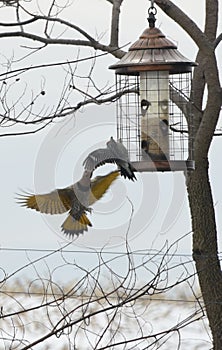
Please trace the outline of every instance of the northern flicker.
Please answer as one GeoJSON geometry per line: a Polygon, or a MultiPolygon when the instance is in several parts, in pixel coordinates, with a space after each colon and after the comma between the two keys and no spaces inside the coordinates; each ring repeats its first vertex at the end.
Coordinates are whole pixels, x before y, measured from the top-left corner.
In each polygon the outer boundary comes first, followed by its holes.
{"type": "Polygon", "coordinates": [[[71,236],[82,234],[84,231],[88,231],[88,227],[92,225],[85,212],[91,212],[90,206],[102,197],[116,178],[119,176],[119,171],[114,171],[102,176],[98,176],[91,180],[92,171],[85,170],[81,179],[71,186],[61,189],[57,189],[49,193],[33,195],[34,194],[23,195],[19,195],[18,200],[19,204],[28,208],[34,209],[42,213],[49,214],[60,214],[69,211],[69,215],[63,223],[61,227],[64,234],[71,236]]]}

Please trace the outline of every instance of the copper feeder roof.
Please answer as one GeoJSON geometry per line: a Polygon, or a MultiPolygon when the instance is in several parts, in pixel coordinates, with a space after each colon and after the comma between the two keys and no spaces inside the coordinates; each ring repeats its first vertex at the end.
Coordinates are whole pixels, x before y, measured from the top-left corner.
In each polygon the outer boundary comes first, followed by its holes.
{"type": "Polygon", "coordinates": [[[167,70],[170,74],[179,73],[183,73],[190,72],[192,67],[196,65],[196,63],[191,61],[185,57],[177,50],[177,46],[165,37],[165,36],[157,27],[151,27],[146,29],[135,43],[131,45],[128,52],[115,64],[108,67],[111,69],[115,69],[117,74],[134,75],[138,75],[142,71],[156,71],[167,70]]]}

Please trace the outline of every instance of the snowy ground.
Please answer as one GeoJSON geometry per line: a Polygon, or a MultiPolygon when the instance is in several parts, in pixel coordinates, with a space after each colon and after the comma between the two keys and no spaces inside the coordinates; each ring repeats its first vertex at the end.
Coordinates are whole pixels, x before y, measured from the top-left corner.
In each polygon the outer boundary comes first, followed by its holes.
{"type": "MultiPolygon", "coordinates": [[[[11,295],[3,292],[1,313],[3,317],[0,322],[1,335],[0,344],[0,349],[24,349],[31,343],[42,337],[43,341],[30,348],[37,350],[55,350],[122,349],[133,350],[152,349],[209,350],[211,347],[209,331],[206,318],[202,317],[200,306],[195,300],[181,298],[173,296],[171,300],[161,294],[152,298],[144,296],[137,302],[130,302],[124,306],[120,306],[114,311],[110,305],[122,302],[124,295],[114,298],[112,294],[107,301],[97,293],[98,302],[94,302],[95,296],[88,300],[84,295],[78,296],[74,294],[65,300],[58,299],[59,295],[50,296],[45,293],[40,296],[32,294],[32,287],[30,284],[30,295],[17,294],[11,295]],[[64,331],[58,331],[56,335],[50,336],[50,332],[64,326],[64,331]],[[125,344],[125,341],[134,338],[138,339],[125,344]],[[106,309],[106,312],[96,313],[96,312],[106,309]],[[114,347],[114,343],[121,343],[114,347]],[[85,317],[91,313],[91,317],[85,317]],[[77,323],[69,326],[73,322],[77,323]]],[[[52,290],[46,292],[51,295],[52,290]]]]}

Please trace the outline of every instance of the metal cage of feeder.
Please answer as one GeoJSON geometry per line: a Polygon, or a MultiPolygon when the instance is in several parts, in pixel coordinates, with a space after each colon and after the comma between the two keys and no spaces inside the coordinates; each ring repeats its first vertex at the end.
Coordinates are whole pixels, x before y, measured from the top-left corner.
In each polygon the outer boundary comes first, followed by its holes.
{"type": "Polygon", "coordinates": [[[191,82],[192,66],[197,65],[183,56],[177,49],[176,45],[166,38],[164,34],[155,27],[155,15],[151,12],[148,20],[150,25],[130,48],[120,61],[109,67],[116,70],[116,90],[120,97],[117,102],[117,138],[121,140],[128,150],[131,162],[138,171],[169,171],[194,169],[193,152],[192,121],[191,82]]]}

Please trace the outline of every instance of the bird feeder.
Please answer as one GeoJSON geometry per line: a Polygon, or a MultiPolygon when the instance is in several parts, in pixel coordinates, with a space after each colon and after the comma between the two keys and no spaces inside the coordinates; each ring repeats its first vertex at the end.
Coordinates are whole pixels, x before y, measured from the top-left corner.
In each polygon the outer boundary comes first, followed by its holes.
{"type": "Polygon", "coordinates": [[[177,46],[169,40],[165,36],[155,25],[155,20],[156,9],[152,6],[148,11],[149,16],[148,20],[149,26],[129,49],[127,53],[115,64],[108,68],[115,69],[116,77],[116,87],[117,93],[120,97],[117,102],[117,138],[121,140],[128,150],[131,162],[138,171],[164,171],[194,169],[193,152],[192,121],[191,82],[192,67],[197,64],[186,58],[177,50],[177,46]]]}

